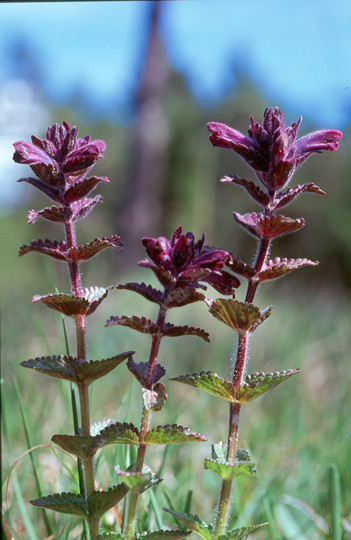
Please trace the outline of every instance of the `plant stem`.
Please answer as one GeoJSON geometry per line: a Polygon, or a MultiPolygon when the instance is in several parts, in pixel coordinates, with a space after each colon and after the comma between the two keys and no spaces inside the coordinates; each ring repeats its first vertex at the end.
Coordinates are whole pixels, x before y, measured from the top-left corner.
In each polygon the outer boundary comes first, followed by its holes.
{"type": "MultiPolygon", "coordinates": [[[[241,403],[234,402],[229,404],[229,423],[226,460],[230,463],[234,464],[238,437],[239,422],[241,403]]],[[[225,532],[229,511],[230,498],[233,480],[227,480],[223,479],[222,484],[219,501],[215,528],[214,533],[215,538],[219,536],[225,532]]],[[[249,279],[245,301],[252,303],[260,281],[257,277],[263,266],[269,250],[270,240],[266,238],[261,238],[257,254],[254,268],[256,274],[253,278],[249,279]]],[[[242,381],[245,366],[250,332],[243,333],[239,333],[236,358],[233,377],[232,381],[234,386],[235,394],[238,389],[242,381]]]]}
{"type": "MultiPolygon", "coordinates": [[[[154,378],[154,374],[157,363],[158,354],[161,340],[163,335],[162,331],[166,315],[166,310],[161,306],[159,310],[158,317],[156,323],[158,327],[159,331],[157,334],[153,335],[149,357],[147,379],[145,386],[148,390],[152,390],[154,378]]],[[[142,472],[146,450],[144,439],[149,427],[151,416],[151,411],[147,408],[143,401],[142,415],[139,436],[138,450],[135,471],[138,472],[142,472]]],[[[136,492],[131,492],[129,501],[125,537],[127,540],[131,540],[134,538],[137,503],[139,494],[136,492]]]]}
{"type": "MultiPolygon", "coordinates": [[[[81,424],[81,436],[90,436],[90,417],[89,394],[89,386],[81,382],[78,386],[80,406],[81,424]]],[[[86,350],[86,316],[81,316],[76,319],[76,332],[77,358],[78,362],[83,363],[87,361],[86,350]]],[[[87,498],[93,494],[94,490],[94,458],[92,456],[83,460],[83,464],[85,481],[85,493],[82,494],[87,498]]],[[[71,291],[74,296],[81,296],[82,292],[81,281],[79,271],[79,263],[73,260],[69,262],[69,267],[71,283],[71,291]]],[[[66,230],[67,248],[76,247],[76,240],[74,224],[70,223],[65,223],[66,230]]],[[[90,538],[92,540],[98,535],[99,525],[99,521],[94,518],[89,518],[88,523],[90,538]]]]}

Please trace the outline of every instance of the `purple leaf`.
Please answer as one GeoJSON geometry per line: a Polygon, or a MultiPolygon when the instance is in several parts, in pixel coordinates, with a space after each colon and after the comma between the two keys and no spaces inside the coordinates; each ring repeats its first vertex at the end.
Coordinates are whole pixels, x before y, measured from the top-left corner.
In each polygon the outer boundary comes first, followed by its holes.
{"type": "Polygon", "coordinates": [[[309,266],[315,266],[319,264],[318,262],[311,261],[305,258],[296,259],[292,259],[282,258],[276,257],[275,259],[267,261],[258,275],[259,281],[265,281],[278,278],[287,273],[302,267],[309,266]]]}
{"type": "Polygon", "coordinates": [[[192,335],[197,336],[203,339],[207,342],[210,342],[209,335],[206,331],[202,329],[189,326],[175,326],[170,323],[166,323],[163,327],[162,332],[163,336],[172,337],[177,337],[187,335],[192,335]]]}
{"type": "Polygon", "coordinates": [[[232,176],[227,176],[223,177],[220,181],[224,183],[226,182],[230,182],[238,185],[244,187],[251,197],[259,204],[265,208],[268,205],[270,200],[268,195],[256,184],[243,178],[234,175],[232,176]]]}
{"type": "Polygon", "coordinates": [[[294,219],[279,215],[274,215],[265,217],[262,213],[256,214],[255,212],[250,214],[241,215],[235,212],[234,214],[234,219],[250,233],[259,238],[273,239],[296,231],[303,227],[305,223],[303,218],[294,219]]]}
{"type": "Polygon", "coordinates": [[[130,316],[132,317],[121,315],[123,316],[111,316],[109,320],[106,322],[105,326],[108,327],[116,325],[120,325],[125,326],[142,333],[157,334],[159,330],[157,325],[152,321],[144,317],[130,316]]]}
{"type": "Polygon", "coordinates": [[[298,185],[293,188],[289,188],[287,191],[278,193],[275,198],[274,209],[278,209],[288,204],[300,194],[306,192],[317,193],[315,194],[325,195],[325,192],[316,185],[312,183],[308,183],[310,184],[298,185]]]}

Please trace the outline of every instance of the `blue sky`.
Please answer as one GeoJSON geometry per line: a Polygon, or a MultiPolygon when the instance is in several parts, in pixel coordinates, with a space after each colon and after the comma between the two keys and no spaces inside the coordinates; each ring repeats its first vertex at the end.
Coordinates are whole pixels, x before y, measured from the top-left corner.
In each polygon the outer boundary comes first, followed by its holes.
{"type": "MultiPolygon", "coordinates": [[[[347,0],[290,0],[174,0],[163,2],[162,31],[168,58],[172,65],[184,74],[192,91],[199,101],[208,104],[219,98],[228,88],[233,59],[246,66],[271,102],[266,105],[288,106],[294,116],[307,113],[321,128],[330,125],[341,128],[351,120],[345,116],[345,106],[351,102],[351,2],[347,0]]],[[[122,102],[132,90],[141,55],[148,2],[144,1],[76,2],[1,3],[0,8],[0,81],[6,73],[6,50],[18,38],[26,39],[37,54],[44,70],[47,90],[56,98],[63,100],[81,84],[100,106],[113,101],[122,102]]]]}

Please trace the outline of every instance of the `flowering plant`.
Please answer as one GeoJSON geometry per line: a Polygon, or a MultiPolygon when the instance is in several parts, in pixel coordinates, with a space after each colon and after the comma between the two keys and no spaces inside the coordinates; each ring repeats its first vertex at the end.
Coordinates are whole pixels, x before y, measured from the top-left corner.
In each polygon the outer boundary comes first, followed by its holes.
{"type": "Polygon", "coordinates": [[[71,286],[70,294],[58,293],[32,297],[34,302],[41,302],[50,308],[75,319],[76,331],[76,356],[62,355],[39,357],[21,362],[23,366],[50,376],[67,380],[78,388],[80,408],[80,422],[76,422],[74,435],[57,434],[52,437],[53,442],[77,458],[80,472],[79,493],[58,493],[30,501],[36,506],[78,516],[87,523],[86,537],[91,539],[146,538],[154,539],[183,538],[194,532],[203,539],[245,539],[266,525],[265,523],[238,529],[227,530],[232,485],[235,478],[241,475],[255,475],[255,468],[248,451],[237,447],[240,412],[242,406],[298,373],[299,368],[273,373],[254,373],[246,376],[248,344],[252,334],[271,314],[272,306],[262,310],[253,303],[260,282],[276,279],[296,269],[318,264],[305,258],[268,258],[270,246],[275,238],[298,230],[305,225],[303,218],[294,219],[275,213],[304,192],[325,193],[313,183],[286,188],[296,170],[312,153],[337,149],[341,133],[335,130],[323,130],[295,139],[301,119],[287,127],[279,108],[265,110],[262,126],[251,119],[248,137],[221,123],[208,123],[212,145],[234,150],[250,165],[261,185],[237,176],[226,176],[220,181],[242,186],[262,208],[262,212],[240,215],[234,211],[234,220],[258,240],[258,250],[254,264],[250,265],[226,251],[205,245],[205,236],[196,242],[193,234],[177,227],[170,240],[164,237],[142,239],[148,258],[139,261],[139,266],[150,269],[159,281],[161,289],[137,282],[130,282],[113,288],[135,292],[159,307],[155,321],[143,316],[112,315],[106,323],[106,327],[123,326],[150,336],[151,344],[147,362],[135,362],[133,351],[124,352],[103,360],[87,360],[86,343],[86,318],[94,312],[112,288],[96,287],[83,288],[79,268],[80,263],[85,262],[107,247],[123,250],[123,244],[117,235],[96,239],[85,245],[76,244],[75,224],[86,216],[103,198],[99,195],[93,198],[87,197],[100,182],[109,182],[105,177],[87,177],[88,172],[103,155],[105,145],[103,141],[77,137],[77,129],[66,124],[49,127],[44,140],[32,136],[32,143],[15,142],[14,161],[30,166],[36,176],[22,179],[40,190],[59,205],[28,213],[28,222],[33,223],[40,217],[50,221],[62,223],[66,234],[65,240],[37,240],[20,248],[19,256],[36,251],[68,264],[71,286]],[[237,352],[233,367],[233,379],[229,380],[209,371],[173,377],[173,381],[195,387],[229,403],[229,426],[227,440],[213,444],[211,457],[205,458],[205,468],[212,471],[222,479],[215,524],[208,524],[197,516],[168,509],[173,516],[189,529],[149,531],[139,532],[136,526],[138,503],[141,493],[159,483],[162,479],[145,464],[147,446],[206,441],[206,437],[177,424],[151,426],[151,416],[163,408],[167,399],[167,389],[161,381],[167,371],[159,361],[160,341],[165,337],[197,336],[209,342],[208,332],[193,326],[178,326],[166,321],[168,310],[179,308],[195,302],[205,302],[211,315],[231,328],[237,335],[237,352]],[[109,420],[90,426],[89,387],[95,380],[108,374],[126,359],[129,370],[139,383],[142,408],[140,428],[129,423],[109,420]],[[110,444],[122,444],[136,447],[136,458],[126,470],[115,467],[120,483],[100,492],[95,483],[95,452],[110,444]],[[104,513],[122,500],[126,502],[120,532],[99,535],[99,522],[104,513]],[[234,293],[241,283],[239,278],[248,280],[245,301],[235,300],[234,293]],[[212,300],[206,296],[206,285],[211,285],[222,297],[212,300]]]}

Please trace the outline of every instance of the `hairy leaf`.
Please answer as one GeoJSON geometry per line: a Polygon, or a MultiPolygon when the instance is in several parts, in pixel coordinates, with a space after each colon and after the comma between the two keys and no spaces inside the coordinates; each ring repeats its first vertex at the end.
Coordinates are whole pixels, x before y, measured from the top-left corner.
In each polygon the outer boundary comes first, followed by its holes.
{"type": "Polygon", "coordinates": [[[266,208],[269,202],[269,197],[258,185],[251,181],[239,177],[235,175],[225,176],[219,181],[224,182],[230,182],[238,185],[244,188],[257,203],[266,208]]]}
{"type": "Polygon", "coordinates": [[[210,342],[209,335],[206,331],[202,329],[189,326],[175,326],[170,323],[166,323],[163,327],[162,332],[164,336],[173,337],[177,337],[187,335],[194,335],[199,337],[203,339],[207,342],[210,342]]]}
{"type": "Polygon", "coordinates": [[[234,386],[230,381],[220,377],[216,374],[209,371],[204,373],[204,371],[199,373],[183,375],[171,379],[171,380],[189,385],[200,389],[224,400],[228,402],[234,402],[234,386]]]}
{"type": "Polygon", "coordinates": [[[224,534],[219,536],[217,540],[246,540],[250,537],[249,536],[254,534],[258,531],[269,524],[267,523],[268,522],[257,525],[256,525],[234,529],[224,534]]]}
{"type": "Polygon", "coordinates": [[[247,475],[254,476],[256,472],[256,464],[248,461],[229,463],[231,462],[223,462],[216,460],[206,458],[204,464],[205,469],[212,470],[216,474],[222,478],[226,480],[231,480],[238,476],[247,475]]]}
{"type": "Polygon", "coordinates": [[[69,205],[72,212],[71,222],[76,222],[86,217],[95,206],[102,203],[103,199],[101,195],[97,195],[94,199],[88,198],[83,198],[73,202],[69,205]]]}
{"type": "Polygon", "coordinates": [[[36,222],[39,217],[41,217],[49,221],[65,223],[69,221],[72,216],[72,212],[69,207],[65,206],[58,207],[54,205],[55,206],[45,208],[39,211],[32,210],[28,212],[27,217],[27,222],[30,224],[36,222]]]}
{"type": "Polygon", "coordinates": [[[285,371],[270,373],[256,373],[256,372],[246,376],[243,383],[239,388],[236,395],[236,399],[241,405],[255,399],[276,386],[280,384],[292,376],[300,371],[300,369],[290,369],[285,371]]]}
{"type": "MultiPolygon", "coordinates": [[[[127,364],[127,367],[140,383],[144,387],[146,383],[148,378],[148,362],[142,362],[138,363],[134,362],[133,357],[129,357],[127,364]]],[[[154,384],[166,374],[166,370],[161,364],[157,364],[154,371],[152,384],[154,384]]]]}
{"type": "Polygon", "coordinates": [[[132,492],[141,493],[149,488],[155,486],[163,480],[146,465],[143,465],[143,469],[141,473],[133,471],[134,466],[129,467],[126,473],[120,470],[119,466],[115,466],[115,470],[122,480],[132,492]]]}
{"type": "Polygon", "coordinates": [[[245,263],[238,257],[233,257],[227,261],[226,266],[227,266],[234,272],[248,279],[254,276],[255,274],[255,269],[249,265],[245,263]]]}
{"type": "Polygon", "coordinates": [[[141,533],[136,535],[136,540],[145,540],[143,539],[152,540],[172,540],[172,539],[176,540],[184,538],[192,534],[192,531],[172,530],[160,530],[158,531],[153,531],[141,533]]]}
{"type": "Polygon", "coordinates": [[[199,301],[205,301],[205,296],[203,293],[199,292],[194,288],[182,288],[178,287],[171,290],[167,295],[164,304],[164,306],[168,309],[176,307],[180,307],[186,305],[199,301]]]}
{"type": "Polygon", "coordinates": [[[109,183],[109,179],[106,177],[99,177],[93,176],[79,181],[75,181],[66,191],[65,189],[64,198],[65,202],[69,203],[83,198],[87,196],[90,192],[94,190],[97,185],[101,182],[109,183]]]}
{"type": "Polygon", "coordinates": [[[275,198],[276,202],[273,208],[277,209],[282,207],[288,204],[299,195],[305,192],[309,192],[323,195],[327,194],[316,185],[312,183],[301,185],[297,185],[293,188],[289,188],[287,191],[278,193],[275,198]]]}
{"type": "Polygon", "coordinates": [[[108,294],[108,289],[97,287],[91,287],[83,290],[83,295],[79,297],[61,293],[57,294],[50,294],[42,296],[37,295],[32,298],[32,302],[36,302],[41,301],[50,308],[60,312],[67,316],[77,317],[88,316],[93,313],[108,294]]]}
{"type": "Polygon", "coordinates": [[[74,493],[67,493],[58,493],[37,499],[29,501],[32,505],[44,508],[49,509],[62,513],[71,514],[76,515],[85,519],[89,518],[88,517],[88,505],[86,500],[83,495],[74,493]]]}
{"type": "Polygon", "coordinates": [[[213,537],[210,531],[210,527],[196,515],[180,513],[169,509],[164,508],[163,510],[169,513],[175,517],[180,521],[205,540],[212,540],[213,537]]]}
{"type": "Polygon", "coordinates": [[[100,442],[100,446],[105,446],[109,444],[119,443],[126,444],[131,444],[138,445],[139,431],[133,424],[124,422],[125,423],[121,423],[117,422],[108,426],[102,430],[98,436],[100,442]]]}
{"type": "Polygon", "coordinates": [[[90,426],[90,435],[94,437],[100,434],[100,430],[101,431],[108,426],[116,423],[116,422],[113,418],[109,418],[107,419],[95,422],[90,426]]]}
{"type": "Polygon", "coordinates": [[[160,411],[164,405],[167,399],[167,394],[165,386],[161,382],[154,385],[152,390],[148,390],[147,388],[142,388],[143,402],[147,410],[152,411],[160,411]]]}
{"type": "Polygon", "coordinates": [[[52,442],[53,442],[68,452],[83,459],[85,459],[95,454],[99,447],[98,443],[99,441],[98,437],[87,436],[71,435],[64,435],[56,434],[51,438],[52,442]]]}
{"type": "Polygon", "coordinates": [[[270,316],[270,312],[272,308],[267,308],[266,310],[262,311],[252,303],[242,302],[232,299],[225,299],[219,298],[212,302],[209,312],[215,317],[226,324],[239,333],[244,333],[248,331],[252,332],[256,329],[258,325],[262,323],[266,318],[270,316]]]}
{"type": "Polygon", "coordinates": [[[159,330],[157,325],[152,321],[144,317],[130,316],[132,317],[121,315],[123,316],[111,316],[109,320],[105,324],[106,327],[110,327],[116,325],[120,325],[125,326],[142,333],[156,334],[159,330]]]}
{"type": "Polygon", "coordinates": [[[278,278],[287,273],[302,267],[309,266],[315,266],[319,264],[318,261],[314,262],[309,260],[305,258],[292,259],[282,258],[276,257],[275,259],[267,261],[258,275],[260,281],[264,281],[278,278]]]}
{"type": "Polygon", "coordinates": [[[163,292],[154,288],[150,285],[146,285],[144,282],[140,283],[131,282],[123,285],[118,285],[115,289],[124,289],[136,292],[140,294],[150,301],[158,304],[162,303],[163,299],[163,292]]]}
{"type": "Polygon", "coordinates": [[[119,236],[115,235],[108,236],[110,237],[97,238],[89,243],[82,245],[70,248],[68,251],[68,257],[72,260],[79,262],[83,262],[88,260],[93,257],[100,252],[100,251],[109,247],[112,247],[121,251],[124,249],[124,245],[119,236]]]}
{"type": "Polygon", "coordinates": [[[188,428],[174,424],[172,425],[158,426],[148,431],[144,439],[145,444],[167,444],[182,443],[196,441],[207,441],[207,438],[197,433],[191,432],[188,428]]]}
{"type": "Polygon", "coordinates": [[[18,255],[22,256],[30,252],[38,252],[52,257],[57,260],[66,261],[67,259],[67,247],[65,241],[52,241],[48,239],[43,240],[39,239],[35,241],[31,241],[31,245],[23,245],[20,247],[18,255]]]}
{"type": "Polygon", "coordinates": [[[233,212],[234,219],[250,233],[259,238],[273,239],[283,235],[297,231],[304,226],[305,222],[303,218],[294,219],[280,215],[265,216],[261,213],[254,213],[242,215],[233,212]]]}
{"type": "Polygon", "coordinates": [[[117,504],[121,500],[125,497],[129,490],[125,483],[121,483],[112,487],[106,491],[95,491],[88,499],[89,517],[93,517],[99,520],[105,512],[117,504]]]}

